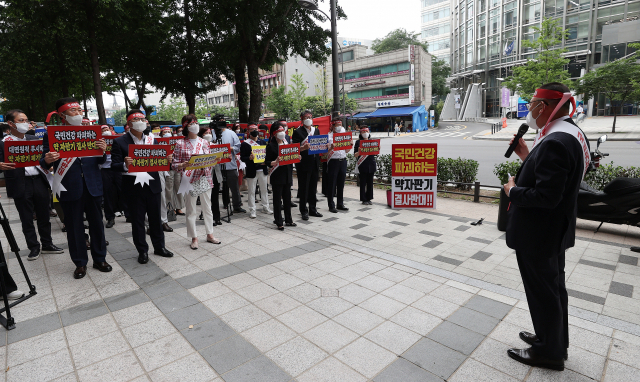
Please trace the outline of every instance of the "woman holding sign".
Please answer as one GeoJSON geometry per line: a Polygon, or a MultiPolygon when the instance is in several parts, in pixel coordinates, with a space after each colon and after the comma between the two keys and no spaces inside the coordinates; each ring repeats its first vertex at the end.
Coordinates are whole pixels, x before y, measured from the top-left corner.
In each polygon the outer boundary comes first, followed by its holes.
{"type": "Polygon", "coordinates": [[[213,236],[213,216],[211,208],[211,189],[213,188],[212,171],[211,167],[193,170],[184,170],[188,167],[188,163],[192,156],[197,155],[210,154],[209,142],[199,136],[199,133],[204,133],[209,128],[199,126],[194,115],[189,115],[182,118],[184,122],[187,118],[186,122],[188,133],[184,140],[180,140],[176,144],[173,155],[173,167],[180,171],[184,179],[183,182],[189,182],[190,186],[190,190],[185,193],[187,232],[188,236],[192,238],[191,249],[195,250],[198,249],[198,242],[196,228],[196,202],[199,195],[202,204],[202,208],[204,216],[205,228],[207,235],[207,242],[215,244],[222,243],[213,236]]]}
{"type": "Polygon", "coordinates": [[[271,139],[266,149],[265,165],[269,168],[270,176],[270,182],[272,186],[273,194],[274,213],[275,223],[280,231],[284,230],[281,211],[284,203],[285,222],[286,226],[294,227],[297,225],[292,221],[291,207],[292,164],[280,166],[278,162],[279,150],[279,145],[287,145],[285,129],[279,121],[272,124],[270,131],[271,139]]]}
{"type": "Polygon", "coordinates": [[[240,153],[240,159],[246,164],[244,177],[247,181],[248,185],[248,205],[251,218],[256,218],[256,210],[255,201],[256,187],[259,182],[260,185],[262,212],[266,214],[270,214],[274,212],[269,208],[269,203],[267,191],[267,180],[268,170],[264,162],[264,155],[266,148],[258,143],[259,137],[259,133],[257,125],[253,124],[247,128],[247,139],[241,144],[240,153]]]}
{"type": "Polygon", "coordinates": [[[371,201],[373,198],[373,180],[376,169],[376,155],[367,155],[364,159],[360,159],[359,148],[362,140],[368,140],[370,137],[369,129],[366,127],[361,127],[360,132],[359,139],[355,142],[354,151],[357,161],[356,163],[359,174],[360,182],[360,199],[363,205],[372,205],[371,201]]]}

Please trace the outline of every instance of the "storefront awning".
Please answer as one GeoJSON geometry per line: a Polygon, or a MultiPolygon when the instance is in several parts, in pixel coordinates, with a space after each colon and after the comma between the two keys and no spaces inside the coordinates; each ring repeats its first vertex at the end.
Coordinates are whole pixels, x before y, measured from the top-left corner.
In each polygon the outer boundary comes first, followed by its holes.
{"type": "Polygon", "coordinates": [[[367,118],[382,117],[407,116],[413,115],[414,113],[419,112],[419,108],[420,109],[424,110],[424,106],[420,106],[402,107],[398,107],[380,108],[375,111],[371,113],[367,114],[367,118]]]}
{"type": "Polygon", "coordinates": [[[355,119],[356,118],[366,118],[367,116],[370,112],[360,112],[350,117],[351,118],[355,119]]]}

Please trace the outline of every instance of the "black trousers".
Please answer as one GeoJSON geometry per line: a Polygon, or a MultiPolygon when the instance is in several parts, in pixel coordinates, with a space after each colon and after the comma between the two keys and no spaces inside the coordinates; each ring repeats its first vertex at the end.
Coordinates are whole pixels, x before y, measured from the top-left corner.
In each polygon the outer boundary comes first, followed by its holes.
{"type": "Polygon", "coordinates": [[[43,246],[52,245],[49,203],[49,199],[50,195],[48,186],[42,176],[25,176],[24,182],[25,188],[19,197],[14,197],[14,203],[18,211],[22,226],[22,229],[29,249],[40,249],[40,244],[37,237],[33,219],[34,211],[37,219],[38,231],[43,246]]]}
{"type": "Polygon", "coordinates": [[[283,204],[284,205],[285,223],[293,223],[291,212],[291,186],[288,184],[272,184],[274,215],[275,221],[278,226],[283,226],[282,215],[283,204]]]}
{"type": "Polygon", "coordinates": [[[104,212],[106,220],[110,220],[115,218],[115,212],[124,210],[121,204],[121,195],[122,173],[114,171],[109,168],[100,169],[103,182],[103,198],[104,212]]]}
{"type": "Polygon", "coordinates": [[[535,254],[522,251],[516,251],[518,264],[523,281],[525,291],[535,332],[539,340],[532,347],[534,352],[542,356],[558,360],[562,359],[569,345],[568,318],[568,296],[565,284],[565,255],[564,250],[548,258],[541,254],[535,254]]]}
{"type": "Polygon", "coordinates": [[[321,193],[326,197],[328,197],[329,193],[329,179],[327,171],[327,162],[323,162],[322,165],[322,174],[321,189],[321,193]]]}
{"type": "Polygon", "coordinates": [[[8,271],[8,264],[7,267],[3,267],[2,272],[2,274],[6,288],[6,293],[8,294],[17,290],[18,289],[16,284],[14,280],[8,271]]]}
{"type": "Polygon", "coordinates": [[[299,209],[302,215],[303,214],[317,211],[316,204],[317,199],[316,197],[318,177],[318,169],[313,169],[308,171],[297,171],[299,200],[299,209]]]}
{"type": "Polygon", "coordinates": [[[374,173],[373,172],[369,173],[359,173],[360,183],[360,201],[365,202],[371,201],[373,198],[373,187],[374,173]]]}
{"type": "Polygon", "coordinates": [[[89,227],[89,233],[91,244],[90,250],[92,258],[94,262],[104,262],[106,255],[106,246],[102,212],[101,208],[102,196],[95,197],[90,194],[83,177],[83,192],[80,200],[72,201],[60,201],[65,217],[65,223],[70,256],[76,266],[86,266],[88,262],[88,257],[85,238],[84,219],[85,213],[89,227]]]}
{"type": "Polygon", "coordinates": [[[344,205],[343,194],[346,176],[347,164],[347,160],[339,160],[333,159],[328,162],[328,169],[329,191],[327,196],[328,206],[330,209],[335,208],[334,197],[335,195],[337,198],[337,205],[342,206],[344,205]]]}
{"type": "MultiPolygon", "coordinates": [[[[226,170],[227,185],[231,193],[233,204],[233,209],[237,209],[241,208],[241,197],[239,189],[238,176],[238,172],[237,168],[232,170],[226,170]]],[[[225,207],[228,203],[228,200],[225,205],[225,207]]],[[[224,201],[224,194],[223,196],[223,203],[224,201]]]]}
{"type": "Polygon", "coordinates": [[[161,193],[155,194],[151,191],[149,186],[140,187],[140,185],[134,185],[134,192],[127,196],[127,202],[132,228],[132,237],[138,253],[147,253],[149,250],[149,246],[146,241],[145,216],[146,214],[148,217],[149,228],[151,241],[155,250],[159,250],[165,247],[165,240],[160,212],[161,206],[161,193]]]}
{"type": "MultiPolygon", "coordinates": [[[[213,180],[214,186],[211,193],[211,208],[213,216],[214,222],[220,221],[221,217],[220,213],[219,198],[220,190],[221,186],[217,179],[214,171],[213,176],[213,180]]],[[[228,202],[228,191],[227,193],[227,204],[228,202]]]]}

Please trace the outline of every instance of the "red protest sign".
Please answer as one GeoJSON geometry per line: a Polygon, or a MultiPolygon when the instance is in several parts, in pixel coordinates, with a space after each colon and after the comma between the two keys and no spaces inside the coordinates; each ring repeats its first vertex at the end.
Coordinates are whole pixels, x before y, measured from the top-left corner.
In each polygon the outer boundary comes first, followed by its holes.
{"type": "Polygon", "coordinates": [[[133,159],[133,163],[128,168],[128,173],[141,172],[170,171],[170,164],[167,157],[169,154],[167,145],[143,145],[131,144],[129,147],[129,152],[128,156],[133,159]]]}
{"type": "Polygon", "coordinates": [[[265,130],[259,130],[259,139],[268,139],[268,132],[265,130]]]}
{"type": "Polygon", "coordinates": [[[216,153],[222,151],[224,154],[222,160],[218,163],[230,163],[231,161],[231,145],[229,144],[214,144],[210,145],[210,153],[216,153]]]}
{"type": "Polygon", "coordinates": [[[16,164],[15,168],[21,168],[38,165],[43,153],[43,140],[15,141],[8,141],[4,141],[4,157],[6,162],[12,163],[16,164]]]}
{"type": "MultiPolygon", "coordinates": [[[[325,116],[321,117],[313,118],[312,124],[315,128],[320,130],[320,134],[325,135],[330,131],[331,120],[331,116],[325,116]]],[[[288,130],[287,132],[289,136],[292,136],[294,130],[301,125],[302,125],[302,121],[290,121],[292,122],[287,122],[288,130]]]]}
{"type": "Polygon", "coordinates": [[[437,176],[437,144],[433,143],[431,144],[393,144],[392,153],[392,176],[437,176]]]}
{"type": "Polygon", "coordinates": [[[57,152],[61,158],[74,157],[88,157],[103,156],[103,151],[97,147],[96,142],[102,138],[101,125],[91,125],[89,126],[48,126],[47,130],[48,134],[49,146],[50,151],[57,152]]]}
{"type": "Polygon", "coordinates": [[[333,139],[334,151],[345,150],[349,151],[353,147],[352,134],[351,132],[346,132],[344,133],[333,133],[333,139]]]}
{"type": "Polygon", "coordinates": [[[183,140],[185,138],[183,137],[177,137],[171,136],[173,137],[159,138],[155,138],[158,144],[163,145],[168,145],[168,151],[170,155],[174,152],[176,144],[179,140],[183,140]]]}
{"type": "Polygon", "coordinates": [[[124,134],[116,134],[108,136],[103,136],[103,138],[107,144],[106,153],[109,154],[111,153],[112,147],[114,140],[122,136],[124,134]]]}
{"type": "Polygon", "coordinates": [[[359,149],[359,151],[358,151],[360,155],[378,155],[380,152],[380,141],[379,139],[377,140],[360,140],[359,149]]]}
{"type": "Polygon", "coordinates": [[[280,145],[279,148],[279,165],[286,165],[300,162],[300,146],[297,142],[296,144],[280,145]]]}

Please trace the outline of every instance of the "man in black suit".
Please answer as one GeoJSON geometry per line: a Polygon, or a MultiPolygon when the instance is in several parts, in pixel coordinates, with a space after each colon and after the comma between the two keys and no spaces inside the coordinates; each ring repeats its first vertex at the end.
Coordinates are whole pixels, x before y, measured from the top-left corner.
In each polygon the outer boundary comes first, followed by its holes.
{"type": "Polygon", "coordinates": [[[577,209],[577,198],[579,186],[589,162],[589,145],[584,134],[569,117],[570,103],[576,106],[569,89],[561,83],[549,83],[536,90],[529,104],[528,124],[538,131],[531,152],[521,138],[515,152],[524,161],[515,178],[511,177],[503,189],[510,198],[509,217],[506,234],[507,245],[515,250],[535,333],[521,332],[519,337],[532,347],[525,349],[509,349],[508,356],[527,365],[563,370],[569,344],[568,333],[568,297],[565,285],[565,250],[574,246],[577,209]]]}
{"type": "Polygon", "coordinates": [[[291,142],[300,144],[301,157],[301,161],[295,164],[298,181],[298,189],[300,200],[299,209],[303,220],[308,220],[310,216],[323,217],[317,210],[316,205],[317,200],[316,195],[317,190],[319,159],[318,154],[312,155],[308,154],[309,145],[307,137],[310,135],[319,135],[319,131],[314,128],[312,120],[312,115],[311,111],[307,110],[301,114],[302,125],[297,128],[293,133],[291,142]]]}
{"type": "MultiPolygon", "coordinates": [[[[106,261],[106,245],[101,205],[103,193],[102,179],[99,166],[104,163],[105,159],[106,142],[102,139],[97,141],[96,146],[103,151],[103,155],[98,157],[67,158],[61,159],[57,152],[49,151],[48,133],[44,133],[43,142],[43,156],[39,163],[46,171],[53,166],[55,171],[53,186],[63,210],[70,256],[76,267],[74,278],[78,279],[83,278],[86,274],[88,259],[83,220],[85,214],[89,225],[90,247],[94,268],[102,272],[109,272],[113,269],[106,261]],[[58,170],[68,169],[62,176],[58,170]]],[[[65,125],[78,126],[82,124],[82,109],[75,98],[68,97],[56,100],[56,110],[65,125]]]]}
{"type": "MultiPolygon", "coordinates": [[[[142,173],[127,173],[133,159],[128,156],[130,144],[157,144],[151,133],[144,135],[149,126],[145,116],[139,109],[132,109],[127,114],[127,124],[129,132],[114,140],[111,153],[112,162],[111,169],[123,173],[122,186],[123,196],[126,197],[132,226],[133,241],[139,254],[137,262],[144,264],[148,262],[148,252],[149,248],[145,236],[145,215],[148,215],[149,231],[155,254],[164,257],[172,257],[173,253],[166,249],[161,216],[161,192],[163,192],[158,172],[142,173]],[[136,177],[145,175],[151,178],[145,184],[141,182],[135,185],[136,177]]],[[[168,155],[169,164],[172,160],[172,155],[168,155]]]]}
{"type": "Polygon", "coordinates": [[[29,130],[29,120],[22,110],[10,110],[6,115],[7,122],[10,127],[10,133],[0,143],[0,170],[4,172],[6,182],[7,196],[13,199],[19,214],[24,235],[30,252],[27,259],[32,260],[38,259],[41,251],[33,221],[34,211],[37,219],[38,230],[42,244],[42,254],[56,254],[63,253],[63,250],[52,243],[49,204],[50,195],[48,182],[44,173],[35,166],[15,169],[15,163],[4,163],[4,141],[13,141],[37,140],[36,136],[25,133],[29,130]]]}

